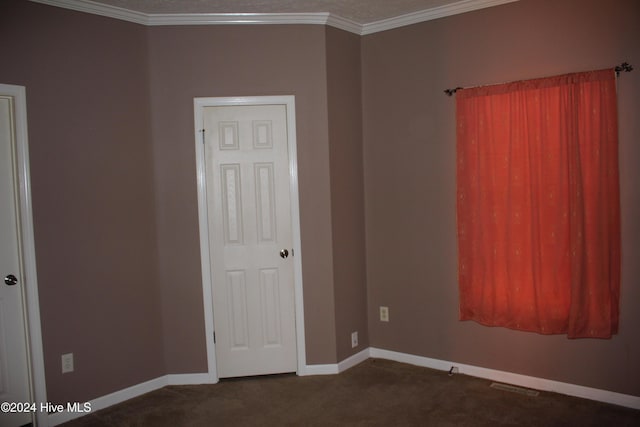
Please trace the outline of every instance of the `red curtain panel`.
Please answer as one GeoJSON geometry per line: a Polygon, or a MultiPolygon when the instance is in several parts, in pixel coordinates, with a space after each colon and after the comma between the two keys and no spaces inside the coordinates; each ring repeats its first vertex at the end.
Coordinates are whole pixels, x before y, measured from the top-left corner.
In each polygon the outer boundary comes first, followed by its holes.
{"type": "Polygon", "coordinates": [[[612,69],[459,90],[456,95],[457,135],[457,228],[459,264],[460,320],[473,320],[485,325],[500,326],[545,334],[567,334],[569,338],[609,338],[618,331],[620,272],[620,227],[616,78],[612,69]]]}

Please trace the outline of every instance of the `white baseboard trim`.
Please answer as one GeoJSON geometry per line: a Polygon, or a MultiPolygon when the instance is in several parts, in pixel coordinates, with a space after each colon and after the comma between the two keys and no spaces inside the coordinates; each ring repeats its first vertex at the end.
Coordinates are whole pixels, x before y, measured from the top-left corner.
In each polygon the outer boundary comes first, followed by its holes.
{"type": "Polygon", "coordinates": [[[310,365],[306,365],[303,372],[298,372],[298,376],[319,375],[328,375],[337,374],[346,370],[370,358],[370,349],[367,348],[351,356],[336,364],[310,365]]]}
{"type": "Polygon", "coordinates": [[[448,371],[453,366],[458,367],[459,373],[543,391],[548,391],[627,407],[640,410],[640,397],[577,385],[502,371],[457,363],[408,354],[374,348],[370,348],[370,357],[391,360],[439,370],[448,371]]]}
{"type": "MultiPolygon", "coordinates": [[[[640,397],[540,378],[442,360],[375,348],[371,347],[363,350],[336,364],[306,365],[303,372],[298,372],[298,376],[317,375],[331,375],[340,373],[370,358],[378,358],[396,361],[443,371],[448,371],[453,365],[458,368],[459,373],[477,377],[543,391],[548,391],[618,405],[635,409],[640,409],[640,397]]],[[[100,397],[91,401],[91,411],[97,411],[169,385],[213,384],[218,381],[206,372],[200,374],[170,374],[100,397]]],[[[48,425],[55,426],[87,414],[81,413],[64,411],[48,415],[48,425]]]]}
{"type": "MultiPolygon", "coordinates": [[[[200,374],[173,374],[160,377],[126,388],[95,399],[89,402],[91,405],[91,412],[97,411],[156,390],[169,385],[206,384],[214,383],[209,374],[204,373],[200,374]]],[[[48,414],[48,426],[55,426],[73,420],[89,413],[63,411],[54,413],[48,414]]]]}
{"type": "Polygon", "coordinates": [[[338,364],[321,364],[323,365],[317,364],[319,365],[305,365],[303,372],[298,371],[298,376],[322,375],[330,375],[339,373],[338,368],[338,364]]]}
{"type": "Polygon", "coordinates": [[[349,357],[338,363],[338,372],[342,372],[348,369],[361,363],[370,358],[370,348],[367,348],[349,357]]]}

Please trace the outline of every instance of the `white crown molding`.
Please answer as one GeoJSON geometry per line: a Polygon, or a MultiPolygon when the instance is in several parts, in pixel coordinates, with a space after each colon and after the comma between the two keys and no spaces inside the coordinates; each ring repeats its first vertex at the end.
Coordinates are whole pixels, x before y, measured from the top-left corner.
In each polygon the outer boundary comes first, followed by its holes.
{"type": "Polygon", "coordinates": [[[360,35],[366,35],[449,16],[517,1],[519,0],[463,0],[455,3],[365,24],[361,24],[334,14],[325,12],[313,13],[195,13],[185,14],[148,14],[86,0],[29,0],[34,2],[117,19],[148,26],[191,25],[226,25],[283,24],[326,25],[360,35]]]}
{"type": "Polygon", "coordinates": [[[270,13],[206,13],[184,14],[148,14],[146,25],[151,26],[190,25],[226,25],[275,24],[290,24],[323,25],[327,24],[329,13],[321,12],[323,13],[280,13],[276,14],[270,13]]]}
{"type": "Polygon", "coordinates": [[[329,16],[326,25],[349,32],[354,33],[358,35],[362,35],[363,25],[354,21],[342,17],[334,14],[329,14],[329,16]]]}
{"type": "MultiPolygon", "coordinates": [[[[109,5],[98,3],[88,0],[29,0],[34,2],[126,21],[147,26],[198,25],[226,25],[279,24],[326,25],[330,18],[330,14],[326,12],[312,13],[201,13],[147,14],[109,5]]],[[[332,21],[336,27],[359,33],[362,26],[340,17],[331,17],[332,21]]]]}
{"type": "Polygon", "coordinates": [[[463,0],[458,2],[417,12],[407,14],[396,17],[365,24],[362,25],[361,35],[366,35],[401,27],[454,15],[513,2],[519,0],[463,0]]]}
{"type": "Polygon", "coordinates": [[[94,2],[87,0],[30,0],[30,1],[43,4],[101,16],[112,18],[144,25],[148,25],[149,15],[147,14],[126,9],[94,2]]]}

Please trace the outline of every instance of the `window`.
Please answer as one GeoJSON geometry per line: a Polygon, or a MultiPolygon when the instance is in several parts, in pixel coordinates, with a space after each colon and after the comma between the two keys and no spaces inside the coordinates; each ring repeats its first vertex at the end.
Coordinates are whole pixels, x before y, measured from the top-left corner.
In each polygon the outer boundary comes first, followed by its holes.
{"type": "Polygon", "coordinates": [[[602,70],[512,83],[458,90],[457,95],[457,215],[459,263],[460,319],[545,334],[567,334],[569,338],[591,337],[608,338],[617,333],[618,323],[620,276],[620,227],[616,84],[614,70],[602,70]]]}

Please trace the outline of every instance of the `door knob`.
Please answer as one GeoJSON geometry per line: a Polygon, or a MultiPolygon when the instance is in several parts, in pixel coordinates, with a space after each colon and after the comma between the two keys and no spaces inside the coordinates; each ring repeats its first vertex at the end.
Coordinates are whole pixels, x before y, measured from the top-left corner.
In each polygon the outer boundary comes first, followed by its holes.
{"type": "Polygon", "coordinates": [[[11,286],[16,285],[18,281],[16,277],[14,275],[10,274],[4,278],[5,285],[11,286]]]}
{"type": "Polygon", "coordinates": [[[283,249],[280,251],[280,255],[283,259],[288,257],[289,253],[287,249],[283,249]]]}

